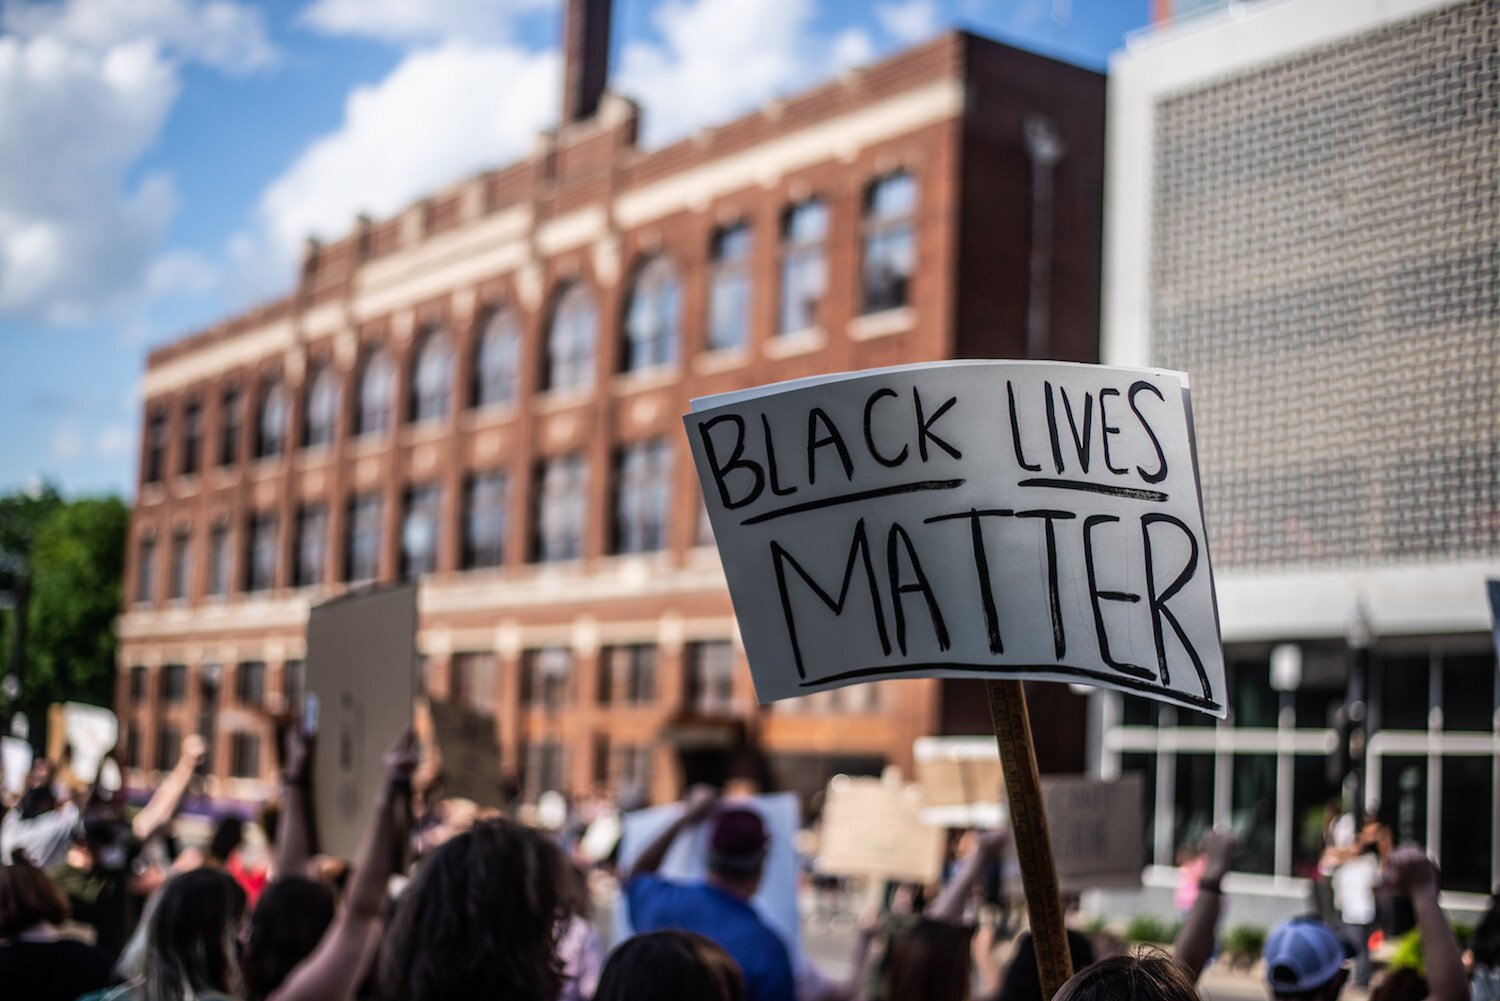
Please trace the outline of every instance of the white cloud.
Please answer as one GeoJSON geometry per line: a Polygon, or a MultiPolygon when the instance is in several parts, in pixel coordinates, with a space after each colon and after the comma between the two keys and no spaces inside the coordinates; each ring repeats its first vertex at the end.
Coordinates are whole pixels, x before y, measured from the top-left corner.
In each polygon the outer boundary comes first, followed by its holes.
{"type": "Polygon", "coordinates": [[[832,56],[835,67],[840,71],[870,63],[875,55],[874,44],[868,32],[858,28],[848,28],[835,36],[832,43],[832,56]]]}
{"type": "Polygon", "coordinates": [[[94,453],[97,458],[110,459],[128,456],[134,451],[134,435],[130,427],[124,424],[109,424],[99,429],[94,442],[94,453]]]}
{"type": "Polygon", "coordinates": [[[232,238],[230,249],[242,295],[262,295],[286,289],[302,242],[310,233],[329,239],[347,234],[359,212],[388,217],[415,199],[482,169],[505,165],[528,152],[538,132],[554,120],[560,86],[561,64],[555,52],[530,52],[510,46],[481,46],[452,42],[408,54],[382,82],[352,90],[345,103],[343,123],[336,131],[315,141],[261,194],[250,226],[232,238]]]}
{"type": "Polygon", "coordinates": [[[466,40],[472,43],[491,43],[511,40],[516,21],[524,16],[554,7],[559,0],[505,0],[501,2],[478,0],[315,0],[300,16],[302,22],[325,33],[370,38],[398,44],[444,40],[466,40]]]}
{"type": "Polygon", "coordinates": [[[52,460],[61,463],[71,462],[82,456],[86,447],[85,437],[77,423],[70,420],[62,423],[55,427],[50,441],[49,453],[52,460]]]}
{"type": "Polygon", "coordinates": [[[220,277],[218,268],[204,257],[191,251],[172,250],[161,254],[151,261],[146,278],[147,295],[154,300],[203,294],[216,289],[220,277]]]}
{"type": "Polygon", "coordinates": [[[896,41],[904,45],[913,45],[936,35],[940,29],[939,14],[935,0],[906,0],[900,3],[881,4],[875,8],[876,16],[884,31],[896,41]]]}
{"type": "Polygon", "coordinates": [[[159,172],[132,179],[131,170],[154,143],[179,92],[181,66],[189,61],[236,73],[266,64],[273,56],[258,11],[223,0],[72,0],[58,3],[0,2],[0,196],[0,316],[57,324],[77,323],[139,301],[147,267],[175,212],[176,200],[170,176],[159,172]]]}

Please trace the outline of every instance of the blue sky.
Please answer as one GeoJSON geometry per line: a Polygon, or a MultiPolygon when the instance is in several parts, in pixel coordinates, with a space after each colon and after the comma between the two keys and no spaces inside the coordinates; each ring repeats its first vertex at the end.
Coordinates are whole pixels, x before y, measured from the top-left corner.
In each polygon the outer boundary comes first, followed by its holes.
{"type": "MultiPolygon", "coordinates": [[[[361,210],[382,217],[447,182],[518,158],[555,118],[559,80],[557,0],[0,0],[0,427],[0,492],[50,479],[68,493],[131,492],[139,428],[138,385],[147,350],[287,289],[305,235],[341,236],[361,210]]],[[[646,144],[660,144],[958,26],[1100,70],[1126,34],[1148,20],[1144,0],[615,0],[613,87],[643,102],[646,144]]]]}

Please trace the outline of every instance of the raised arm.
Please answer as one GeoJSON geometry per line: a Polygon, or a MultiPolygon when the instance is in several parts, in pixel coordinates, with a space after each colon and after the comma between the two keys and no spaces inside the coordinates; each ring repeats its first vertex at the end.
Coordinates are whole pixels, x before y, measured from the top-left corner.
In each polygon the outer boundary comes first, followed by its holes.
{"type": "Polygon", "coordinates": [[[305,733],[300,723],[294,721],[286,734],[283,774],[282,816],[277,833],[277,841],[273,863],[273,877],[289,874],[303,875],[314,850],[311,827],[312,819],[311,765],[314,752],[315,736],[305,733]]]}
{"type": "Polygon", "coordinates": [[[1439,905],[1436,868],[1422,849],[1414,845],[1404,845],[1388,853],[1383,868],[1383,877],[1388,888],[1410,896],[1420,933],[1430,1001],[1468,1001],[1470,991],[1457,941],[1439,905]]]}
{"type": "Polygon", "coordinates": [[[206,755],[207,747],[203,737],[194,733],[184,739],[179,759],[172,771],[164,778],[146,805],[132,820],[132,832],[138,840],[145,841],[170,822],[176,814],[196,770],[206,755]]]}
{"type": "Polygon", "coordinates": [[[1228,871],[1238,847],[1238,838],[1232,831],[1215,829],[1205,834],[1199,847],[1208,857],[1200,880],[1198,894],[1173,944],[1173,950],[1178,960],[1188,968],[1195,983],[1201,975],[1212,953],[1215,934],[1223,903],[1222,880],[1228,871]]]}
{"type": "Polygon", "coordinates": [[[271,995],[270,1001],[342,1001],[352,996],[364,974],[383,918],[387,884],[392,875],[400,826],[396,818],[396,806],[405,807],[404,799],[409,793],[411,773],[416,763],[409,730],[385,756],[386,779],[377,800],[356,861],[357,867],[349,885],[344,905],[314,952],[293,970],[281,987],[271,995]]]}
{"type": "Polygon", "coordinates": [[[925,910],[925,916],[933,920],[955,923],[962,921],[964,908],[971,895],[974,887],[985,871],[998,857],[1007,839],[1004,829],[986,832],[979,838],[977,847],[962,863],[959,869],[925,910]]]}
{"type": "Polygon", "coordinates": [[[636,876],[654,873],[660,868],[672,843],[682,831],[701,822],[707,818],[717,804],[719,797],[717,790],[705,785],[697,785],[690,790],[684,813],[659,834],[637,857],[627,874],[626,881],[636,876]]]}

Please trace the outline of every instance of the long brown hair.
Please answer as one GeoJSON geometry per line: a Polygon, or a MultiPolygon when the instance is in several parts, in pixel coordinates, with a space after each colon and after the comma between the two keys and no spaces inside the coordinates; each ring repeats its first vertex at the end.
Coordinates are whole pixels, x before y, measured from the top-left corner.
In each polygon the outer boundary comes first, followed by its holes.
{"type": "Polygon", "coordinates": [[[972,970],[970,943],[972,932],[969,928],[942,921],[924,918],[894,937],[887,948],[883,962],[884,994],[886,1001],[964,1001],[969,995],[972,970]]]}

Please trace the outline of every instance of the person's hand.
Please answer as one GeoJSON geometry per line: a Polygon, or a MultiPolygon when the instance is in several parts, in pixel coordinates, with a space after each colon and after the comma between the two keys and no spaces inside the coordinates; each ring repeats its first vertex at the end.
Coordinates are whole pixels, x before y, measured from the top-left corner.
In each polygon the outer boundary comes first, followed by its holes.
{"type": "Polygon", "coordinates": [[[1218,880],[1223,878],[1228,872],[1239,847],[1239,838],[1233,831],[1223,828],[1216,828],[1205,833],[1200,842],[1200,850],[1206,855],[1206,862],[1201,878],[1205,880],[1218,880]]]}
{"type": "Polygon", "coordinates": [[[288,786],[306,787],[310,782],[313,749],[316,737],[307,733],[294,720],[292,725],[288,726],[285,730],[283,779],[288,786]]]}
{"type": "Polygon", "coordinates": [[[1437,868],[1423,849],[1416,845],[1408,844],[1391,850],[1386,857],[1383,868],[1383,880],[1388,889],[1414,897],[1421,894],[1435,891],[1437,880],[1437,868]]]}
{"type": "Polygon", "coordinates": [[[181,749],[179,763],[190,766],[194,769],[198,768],[206,758],[207,750],[207,743],[201,735],[195,733],[184,738],[181,749]]]}
{"type": "Polygon", "coordinates": [[[682,818],[688,823],[700,823],[710,815],[718,803],[719,799],[719,792],[711,786],[700,784],[691,788],[685,802],[686,808],[682,818]]]}
{"type": "Polygon", "coordinates": [[[387,786],[394,789],[406,789],[410,788],[412,774],[419,762],[413,746],[413,734],[408,726],[384,756],[383,760],[387,786]]]}

